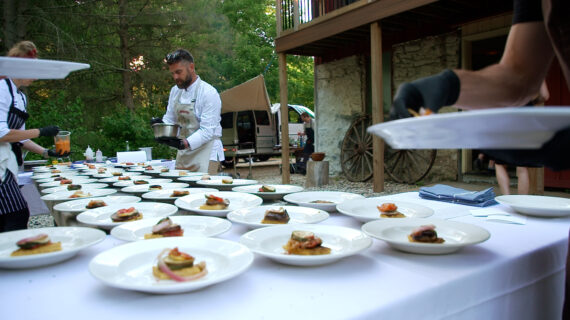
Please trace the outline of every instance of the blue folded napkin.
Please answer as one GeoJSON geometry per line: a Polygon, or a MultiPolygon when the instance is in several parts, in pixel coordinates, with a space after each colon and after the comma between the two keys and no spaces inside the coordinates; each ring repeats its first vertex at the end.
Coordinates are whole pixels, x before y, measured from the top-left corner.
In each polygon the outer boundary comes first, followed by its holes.
{"type": "Polygon", "coordinates": [[[481,191],[470,191],[463,189],[441,184],[438,184],[433,186],[420,188],[419,196],[424,199],[448,202],[473,206],[482,207],[493,205],[498,203],[494,200],[495,194],[492,187],[481,191]]]}

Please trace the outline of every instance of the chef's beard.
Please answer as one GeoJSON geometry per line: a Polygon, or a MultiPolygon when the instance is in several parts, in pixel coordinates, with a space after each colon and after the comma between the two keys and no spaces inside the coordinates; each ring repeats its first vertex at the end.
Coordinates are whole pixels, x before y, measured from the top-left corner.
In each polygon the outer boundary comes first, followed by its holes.
{"type": "Polygon", "coordinates": [[[192,81],[192,76],[190,75],[189,74],[188,78],[183,81],[177,81],[176,84],[178,88],[182,89],[186,89],[191,85],[192,81]]]}

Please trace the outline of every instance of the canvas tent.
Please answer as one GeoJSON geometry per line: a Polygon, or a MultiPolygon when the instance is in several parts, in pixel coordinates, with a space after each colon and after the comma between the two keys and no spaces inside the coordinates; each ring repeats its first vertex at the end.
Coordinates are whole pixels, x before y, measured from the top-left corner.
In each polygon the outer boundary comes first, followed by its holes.
{"type": "Polygon", "coordinates": [[[222,113],[249,110],[258,110],[271,111],[271,105],[265,84],[263,74],[256,77],[236,86],[222,92],[220,95],[222,103],[222,113]]]}

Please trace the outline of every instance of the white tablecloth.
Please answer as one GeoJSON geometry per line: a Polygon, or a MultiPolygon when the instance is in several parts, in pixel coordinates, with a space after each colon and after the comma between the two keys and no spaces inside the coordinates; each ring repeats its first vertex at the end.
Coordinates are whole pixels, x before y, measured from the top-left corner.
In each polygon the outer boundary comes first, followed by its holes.
{"type": "MultiPolygon", "coordinates": [[[[110,236],[103,242],[82,252],[70,260],[55,265],[29,270],[0,270],[0,304],[0,318],[35,319],[122,319],[408,319],[561,319],[570,218],[544,219],[529,217],[524,225],[508,224],[488,221],[469,215],[470,207],[420,199],[416,192],[397,195],[389,198],[421,203],[434,209],[436,217],[476,224],[490,230],[491,238],[482,244],[468,247],[454,254],[435,256],[409,254],[393,250],[381,241],[375,239],[372,247],[360,254],[329,265],[314,267],[296,267],[280,264],[257,255],[252,267],[243,274],[228,281],[194,292],[172,295],[155,295],[115,289],[104,285],[90,275],[87,268],[89,261],[98,253],[124,243],[110,236]]],[[[323,224],[342,225],[359,229],[362,223],[338,213],[334,213],[323,224]]],[[[219,237],[236,241],[249,229],[240,225],[233,225],[231,230],[219,237]]]]}

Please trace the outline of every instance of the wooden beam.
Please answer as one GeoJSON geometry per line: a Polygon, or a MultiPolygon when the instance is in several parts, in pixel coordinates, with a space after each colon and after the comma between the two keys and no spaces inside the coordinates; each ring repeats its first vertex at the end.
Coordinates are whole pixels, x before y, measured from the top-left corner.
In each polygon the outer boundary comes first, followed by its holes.
{"type": "Polygon", "coordinates": [[[353,10],[347,11],[340,15],[326,15],[319,19],[320,23],[308,23],[300,25],[297,31],[288,32],[283,31],[282,36],[275,39],[276,53],[284,52],[306,44],[321,40],[346,31],[375,22],[387,17],[421,6],[437,1],[438,0],[376,0],[360,6],[353,10]]]}
{"type": "Polygon", "coordinates": [[[283,27],[282,22],[282,4],[281,0],[276,0],[276,30],[277,36],[278,38],[281,34],[283,30],[282,27],[283,27]]]}
{"type": "MultiPolygon", "coordinates": [[[[379,22],[375,22],[370,25],[371,51],[371,91],[372,123],[374,124],[383,122],[382,87],[382,34],[379,22]]],[[[382,139],[376,136],[373,136],[373,192],[380,192],[384,191],[384,143],[382,139]]]]}
{"type": "Polygon", "coordinates": [[[287,69],[286,54],[282,53],[278,53],[279,69],[280,98],[281,120],[280,118],[281,126],[281,141],[282,163],[282,184],[290,184],[290,163],[289,156],[290,158],[289,143],[288,116],[288,97],[287,74],[287,69]]]}

